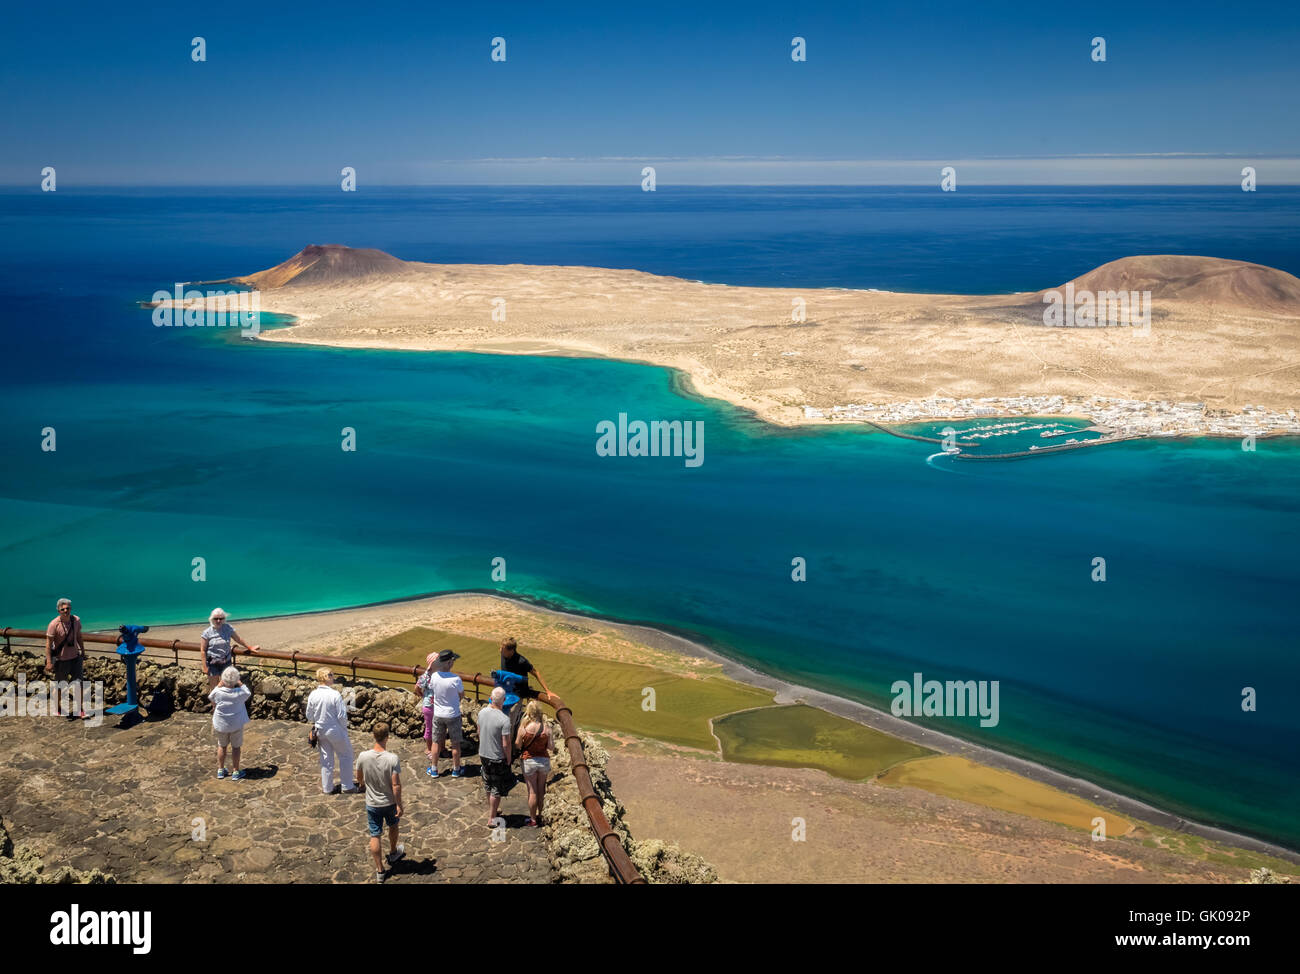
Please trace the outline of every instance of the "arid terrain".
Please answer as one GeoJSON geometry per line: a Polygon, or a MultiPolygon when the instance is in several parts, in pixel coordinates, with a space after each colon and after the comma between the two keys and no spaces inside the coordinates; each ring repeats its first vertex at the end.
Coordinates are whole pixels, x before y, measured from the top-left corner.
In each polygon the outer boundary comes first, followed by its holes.
{"type": "Polygon", "coordinates": [[[713,863],[721,879],[740,882],[1147,883],[1233,882],[1246,880],[1255,857],[1229,849],[1201,850],[1198,842],[1140,825],[1127,835],[1095,843],[1088,832],[911,788],[892,788],[873,781],[845,781],[811,769],[764,767],[669,754],[660,748],[635,742],[620,749],[609,743],[608,769],[633,830],[672,836],[675,843],[713,863]]]}
{"type": "MultiPolygon", "coordinates": [[[[720,749],[684,746],[592,725],[572,676],[548,662],[543,668],[557,693],[569,699],[580,727],[595,730],[609,753],[609,776],[635,834],[658,835],[711,862],[723,880],[750,882],[1243,882],[1260,864],[1292,877],[1300,868],[1222,833],[1210,838],[1180,825],[1170,829],[1122,808],[1104,789],[1067,792],[1018,771],[999,770],[996,753],[959,747],[968,757],[936,757],[900,764],[868,780],[850,780],[813,769],[725,761],[720,749]],[[1088,826],[1096,813],[1108,819],[1107,841],[1093,841],[1088,826]],[[794,841],[795,819],[803,819],[804,839],[794,841]],[[958,762],[964,770],[953,776],[949,763],[958,762]]],[[[421,629],[494,642],[506,634],[515,636],[535,661],[545,652],[567,655],[584,673],[606,663],[647,667],[697,682],[747,672],[690,650],[693,644],[653,629],[566,614],[491,595],[463,593],[322,613],[233,621],[242,637],[267,649],[376,659],[376,646],[421,629]]],[[[194,640],[200,625],[154,627],[150,636],[194,640]]],[[[815,705],[839,710],[826,695],[807,694],[815,705]]],[[[932,733],[927,738],[932,746],[948,751],[932,733]]],[[[479,659],[467,671],[486,667],[479,659]]]]}
{"type": "Polygon", "coordinates": [[[1254,406],[1257,431],[1297,431],[1294,410],[1300,406],[1300,280],[1282,271],[1242,262],[1192,256],[1142,256],[1113,261],[1072,281],[1078,291],[1151,291],[1150,328],[1122,324],[1105,327],[1047,327],[1043,318],[1045,292],[979,296],[713,285],[629,270],[528,265],[442,265],[403,261],[379,251],[314,245],[274,268],[231,279],[259,290],[262,310],[290,314],[299,320],[293,328],[264,333],[263,339],[339,346],[609,357],[678,368],[700,394],[727,400],[778,424],[824,422],[835,409],[843,419],[870,418],[875,407],[892,407],[890,419],[911,415],[897,407],[914,404],[915,419],[935,416],[927,401],[956,399],[939,411],[951,415],[1025,414],[1024,397],[1063,397],[1056,409],[1076,413],[1091,401],[1197,404],[1194,414],[1207,413],[1204,432],[1218,419],[1254,406]],[[872,409],[843,411],[845,407],[867,403],[872,409]]]}

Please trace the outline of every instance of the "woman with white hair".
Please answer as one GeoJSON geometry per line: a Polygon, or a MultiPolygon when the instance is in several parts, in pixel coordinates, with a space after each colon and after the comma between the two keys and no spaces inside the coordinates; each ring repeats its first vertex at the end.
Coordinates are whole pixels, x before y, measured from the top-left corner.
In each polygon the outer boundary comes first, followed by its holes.
{"type": "Polygon", "coordinates": [[[347,732],[348,714],[342,695],[333,687],[334,675],[329,667],[321,667],[315,672],[319,685],[308,697],[305,708],[306,719],[312,723],[313,739],[319,747],[322,789],[325,794],[333,794],[339,786],[335,784],[335,758],[337,757],[339,783],[344,794],[357,792],[353,771],[353,753],[347,732]]]}
{"type": "Polygon", "coordinates": [[[247,773],[240,769],[240,761],[244,727],[249,721],[245,702],[251,695],[251,691],[242,684],[241,676],[237,668],[229,666],[219,675],[220,685],[210,690],[209,697],[213,704],[212,722],[217,739],[218,779],[227,778],[226,761],[227,746],[231,748],[233,773],[229,776],[234,780],[243,780],[247,773]]]}
{"type": "Polygon", "coordinates": [[[201,654],[208,675],[210,692],[216,686],[224,670],[234,663],[234,644],[240,645],[250,652],[257,652],[261,647],[246,644],[228,622],[225,610],[219,607],[212,610],[209,620],[210,624],[201,635],[201,654]]]}

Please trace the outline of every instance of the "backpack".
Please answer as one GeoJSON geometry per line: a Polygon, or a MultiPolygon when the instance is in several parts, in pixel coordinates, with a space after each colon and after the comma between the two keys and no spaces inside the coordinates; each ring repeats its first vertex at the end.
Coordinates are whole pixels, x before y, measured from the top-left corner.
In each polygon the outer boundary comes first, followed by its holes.
{"type": "Polygon", "coordinates": [[[61,657],[63,651],[69,647],[69,645],[76,646],[75,634],[77,626],[76,617],[70,617],[68,622],[64,628],[64,633],[59,645],[52,650],[51,657],[51,661],[58,661],[61,657]]]}

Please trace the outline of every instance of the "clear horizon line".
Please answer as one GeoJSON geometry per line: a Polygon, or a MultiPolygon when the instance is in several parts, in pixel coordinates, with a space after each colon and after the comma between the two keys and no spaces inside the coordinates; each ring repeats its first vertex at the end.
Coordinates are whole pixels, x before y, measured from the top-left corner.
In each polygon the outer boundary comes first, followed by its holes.
{"type": "Polygon", "coordinates": [[[1180,158],[1205,159],[1269,158],[1274,159],[1300,159],[1300,152],[1212,152],[1178,151],[1160,152],[1153,151],[1133,153],[1040,153],[984,155],[869,157],[756,155],[659,155],[567,156],[516,156],[443,158],[432,161],[447,164],[486,162],[547,163],[558,162],[646,162],[663,161],[686,162],[776,162],[798,164],[824,164],[885,165],[967,161],[1000,161],[1094,159],[1157,159],[1180,158]]]}
{"type": "MultiPolygon", "coordinates": [[[[109,182],[75,184],[62,183],[57,192],[120,189],[155,190],[248,189],[252,190],[295,189],[340,192],[337,181],[316,183],[292,182],[125,183],[109,182]]],[[[639,182],[603,181],[584,182],[391,182],[379,181],[359,182],[355,192],[361,193],[369,189],[571,189],[623,187],[640,192],[639,182]]],[[[1072,182],[1040,183],[988,182],[971,179],[960,184],[962,189],[974,187],[1000,189],[1220,189],[1241,191],[1236,182],[1072,182]]],[[[657,186],[664,189],[789,188],[825,189],[848,188],[932,188],[940,192],[937,181],[915,182],[794,182],[784,181],[762,182],[658,182],[657,186]]],[[[38,181],[0,182],[0,191],[25,191],[43,195],[38,181]]],[[[1300,177],[1295,180],[1276,180],[1260,185],[1257,191],[1265,191],[1270,188],[1300,186],[1300,177]]]]}

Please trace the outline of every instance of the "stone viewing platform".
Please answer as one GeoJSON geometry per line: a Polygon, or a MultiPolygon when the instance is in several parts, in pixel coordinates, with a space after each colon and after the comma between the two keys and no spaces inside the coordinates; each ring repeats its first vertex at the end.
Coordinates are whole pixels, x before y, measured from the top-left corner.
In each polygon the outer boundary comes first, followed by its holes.
{"type": "MultiPolygon", "coordinates": [[[[372,882],[363,795],[321,794],[318,752],[308,746],[303,706],[316,681],[239,662],[245,683],[252,691],[241,759],[247,780],[216,779],[215,743],[203,673],[198,667],[140,662],[142,719],[123,727],[109,714],[98,724],[57,717],[9,714],[0,720],[0,815],[15,850],[0,857],[0,868],[19,873],[18,881],[103,881],[93,870],[127,883],[372,882]]],[[[371,727],[382,719],[393,728],[387,747],[402,760],[403,806],[402,837],[407,856],[392,868],[388,882],[520,883],[613,882],[582,807],[568,752],[561,746],[553,758],[541,828],[527,827],[527,790],[521,779],[500,804],[507,825],[502,842],[492,838],[476,750],[473,691],[463,705],[466,778],[428,778],[416,696],[410,692],[357,680],[349,732],[355,754],[372,745],[371,727]]],[[[606,772],[604,749],[584,732],[582,739],[592,783],[608,821],[639,871],[651,883],[715,882],[717,874],[704,860],[657,840],[637,841],[629,834],[606,772]]],[[[86,681],[102,681],[107,705],[124,699],[124,669],[115,657],[91,656],[86,661],[86,681]]],[[[0,688],[22,675],[28,688],[45,679],[40,658],[17,649],[0,652],[0,688]]]]}
{"type": "MultiPolygon", "coordinates": [[[[0,720],[0,812],[14,841],[36,853],[49,871],[65,865],[78,870],[100,869],[124,883],[369,882],[374,869],[366,854],[364,795],[321,794],[317,753],[306,744],[306,723],[257,719],[246,726],[243,765],[249,772],[247,780],[216,779],[212,723],[207,715],[178,713],[119,730],[111,719],[95,728],[61,718],[24,717],[0,720]]],[[[422,741],[393,739],[389,747],[402,759],[404,860],[393,866],[388,883],[497,882],[549,883],[559,879],[540,829],[523,827],[527,814],[526,789],[519,783],[501,803],[507,826],[504,841],[492,841],[476,756],[466,758],[467,778],[427,778],[422,741]]],[[[355,747],[363,747],[363,735],[353,733],[355,747]]]]}

